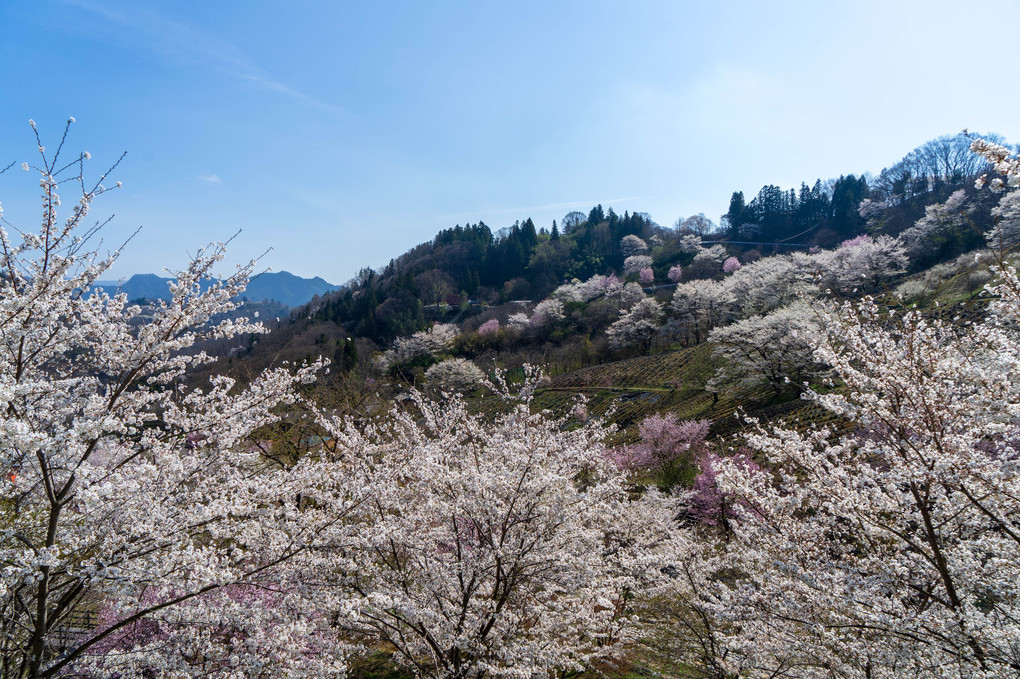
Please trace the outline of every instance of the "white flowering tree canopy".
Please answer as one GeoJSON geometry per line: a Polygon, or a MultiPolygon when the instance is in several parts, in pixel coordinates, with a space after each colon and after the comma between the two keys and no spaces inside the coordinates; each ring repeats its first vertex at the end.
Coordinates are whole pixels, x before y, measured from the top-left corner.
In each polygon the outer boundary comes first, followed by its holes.
{"type": "Polygon", "coordinates": [[[653,260],[651,256],[645,255],[634,255],[627,257],[624,261],[624,272],[626,275],[637,274],[643,269],[652,266],[653,260]]]}
{"type": "Polygon", "coordinates": [[[897,275],[906,271],[908,259],[901,239],[883,235],[874,238],[863,235],[847,241],[834,250],[827,250],[815,255],[821,275],[823,285],[828,289],[844,292],[873,290],[882,283],[897,275]]]}
{"type": "Polygon", "coordinates": [[[576,279],[557,288],[550,296],[561,300],[565,303],[577,303],[584,304],[603,297],[610,297],[618,295],[624,286],[623,282],[613,275],[605,276],[597,274],[582,283],[576,279]]]}
{"type": "Polygon", "coordinates": [[[405,413],[376,431],[359,431],[335,420],[331,426],[340,450],[360,451],[374,459],[372,502],[365,504],[354,522],[365,541],[338,554],[330,580],[350,598],[350,618],[340,618],[340,626],[396,651],[395,657],[421,677],[544,676],[556,671],[579,671],[598,659],[616,655],[638,629],[625,603],[628,590],[660,578],[664,554],[674,553],[679,536],[670,524],[675,502],[651,492],[640,500],[630,499],[624,477],[607,456],[603,440],[608,431],[595,417],[578,426],[531,410],[530,400],[538,375],[532,371],[523,392],[514,396],[501,381],[491,386],[506,405],[494,419],[471,414],[461,398],[438,402],[416,395],[416,413],[405,413]]]}
{"type": "Polygon", "coordinates": [[[1004,195],[996,207],[990,212],[995,220],[995,225],[987,237],[989,244],[996,249],[1012,249],[1020,245],[1020,188],[1004,195]]]}
{"type": "MultiPolygon", "coordinates": [[[[1020,442],[1020,324],[1020,279],[1012,268],[998,267],[987,318],[967,326],[926,317],[921,311],[893,314],[869,299],[844,306],[829,317],[828,337],[815,356],[833,367],[846,389],[809,398],[855,426],[849,430],[760,428],[748,440],[775,473],[753,473],[737,464],[724,465],[716,479],[722,491],[747,500],[723,559],[707,566],[705,574],[724,566],[737,577],[700,582],[714,592],[702,602],[718,616],[719,666],[743,676],[778,676],[795,667],[802,677],[1016,677],[1020,671],[1020,442]]],[[[974,142],[1005,176],[998,187],[1020,183],[1020,163],[997,146],[974,142]]]]}
{"type": "Polygon", "coordinates": [[[710,330],[726,323],[730,320],[733,312],[733,295],[730,288],[726,283],[708,279],[702,279],[680,284],[676,287],[670,306],[674,318],[670,322],[670,332],[684,339],[692,338],[696,342],[700,342],[710,330]]]}
{"type": "Polygon", "coordinates": [[[560,299],[552,297],[539,302],[535,307],[530,322],[534,325],[540,326],[549,323],[555,323],[564,319],[565,315],[564,304],[560,299]]]}
{"type": "Polygon", "coordinates": [[[419,331],[408,337],[400,337],[395,340],[392,347],[379,356],[377,363],[381,370],[385,370],[392,366],[406,363],[421,357],[435,357],[444,352],[451,347],[460,332],[455,324],[443,323],[437,323],[427,330],[419,331]]]}
{"type": "Polygon", "coordinates": [[[473,362],[462,358],[452,358],[433,365],[425,373],[425,380],[429,387],[439,390],[462,393],[470,392],[480,386],[484,381],[485,375],[473,362]]]}
{"type": "Polygon", "coordinates": [[[512,330],[520,331],[528,327],[529,323],[529,317],[527,313],[523,312],[515,312],[508,317],[507,322],[507,326],[512,330]]]}
{"type": "MultiPolygon", "coordinates": [[[[106,191],[100,183],[89,188],[84,179],[85,153],[67,165],[58,152],[47,156],[40,141],[40,162],[25,169],[38,172],[43,211],[41,227],[16,239],[0,228],[0,545],[1,675],[38,678],[80,672],[92,676],[277,676],[281,673],[342,674],[345,662],[326,618],[309,614],[313,604],[296,580],[305,546],[335,520],[298,506],[299,494],[329,483],[329,476],[301,462],[288,470],[268,463],[250,444],[255,431],[274,420],[273,407],[296,400],[295,385],[312,380],[319,365],[266,371],[243,389],[221,376],[203,390],[184,388],[183,372],[210,359],[189,349],[197,340],[263,331],[245,318],[212,323],[213,316],[233,309],[255,263],[222,280],[209,277],[224,253],[221,245],[204,250],[170,283],[171,301],[155,303],[141,323],[142,309],[91,287],[116,259],[89,250],[88,218],[93,200],[106,191]],[[66,219],[58,217],[60,184],[82,191],[66,219]],[[236,640],[261,638],[258,645],[236,640]],[[254,600],[267,604],[252,612],[254,600]]],[[[342,511],[352,498],[336,491],[333,511],[342,511]]]]}
{"type": "Polygon", "coordinates": [[[661,305],[653,298],[647,297],[637,303],[607,329],[607,335],[610,346],[616,349],[634,346],[647,346],[658,333],[662,323],[663,310],[661,305]]]}
{"type": "Polygon", "coordinates": [[[736,391],[751,390],[763,385],[769,386],[778,395],[788,382],[801,389],[801,382],[814,374],[819,367],[813,352],[821,340],[822,318],[818,309],[800,301],[762,316],[755,316],[711,331],[707,340],[717,345],[714,354],[722,363],[711,383],[714,389],[726,384],[736,391]]]}
{"type": "Polygon", "coordinates": [[[939,237],[944,237],[954,230],[966,227],[968,214],[968,201],[965,193],[962,189],[955,192],[943,203],[930,205],[925,208],[925,214],[911,227],[907,229],[900,235],[908,253],[913,256],[917,256],[932,248],[934,240],[939,237]]]}
{"type": "Polygon", "coordinates": [[[646,242],[637,235],[629,234],[621,238],[620,245],[621,251],[625,258],[634,255],[642,255],[648,253],[648,246],[646,242]]]}
{"type": "Polygon", "coordinates": [[[694,262],[708,262],[714,265],[717,264],[721,266],[722,262],[726,260],[728,256],[725,248],[721,245],[713,245],[708,248],[700,248],[694,258],[694,262]]]}
{"type": "Polygon", "coordinates": [[[761,259],[744,266],[727,277],[724,281],[739,317],[747,317],[764,314],[796,301],[801,295],[815,293],[818,289],[813,280],[818,272],[818,264],[808,254],[797,257],[786,255],[777,255],[761,259]]]}

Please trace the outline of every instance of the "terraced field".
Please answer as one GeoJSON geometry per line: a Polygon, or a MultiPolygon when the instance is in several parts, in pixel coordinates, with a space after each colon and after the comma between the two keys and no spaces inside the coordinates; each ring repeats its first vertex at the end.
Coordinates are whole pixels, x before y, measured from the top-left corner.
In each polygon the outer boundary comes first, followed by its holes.
{"type": "Polygon", "coordinates": [[[741,412],[765,422],[785,422],[792,427],[802,429],[814,424],[840,425],[831,414],[814,404],[789,395],[777,400],[768,388],[738,396],[722,392],[717,399],[704,390],[705,382],[713,376],[712,345],[704,345],[589,367],[552,378],[552,384],[537,395],[536,404],[557,413],[568,412],[582,395],[587,401],[589,411],[594,415],[607,416],[620,427],[613,444],[629,443],[637,440],[637,424],[647,417],[657,413],[675,413],[682,419],[710,419],[713,423],[712,434],[735,443],[747,426],[737,414],[741,412]]]}

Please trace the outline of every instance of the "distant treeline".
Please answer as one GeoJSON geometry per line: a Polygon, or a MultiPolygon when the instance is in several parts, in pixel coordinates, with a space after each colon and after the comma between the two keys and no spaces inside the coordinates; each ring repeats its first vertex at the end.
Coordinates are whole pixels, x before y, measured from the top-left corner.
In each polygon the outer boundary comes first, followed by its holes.
{"type": "MultiPolygon", "coordinates": [[[[802,183],[799,189],[785,189],[769,184],[747,203],[743,192],[733,192],[727,213],[723,217],[724,232],[733,241],[794,242],[829,247],[863,232],[868,222],[858,211],[862,200],[869,199],[887,212],[882,225],[884,233],[895,235],[910,226],[923,215],[925,206],[945,200],[955,189],[972,186],[974,180],[990,168],[987,162],[970,151],[971,137],[963,133],[939,137],[916,148],[895,164],[882,170],[878,176],[848,175],[829,181],[815,180],[812,186],[802,183]]],[[[990,134],[981,137],[1002,142],[998,135],[990,134]]]]}

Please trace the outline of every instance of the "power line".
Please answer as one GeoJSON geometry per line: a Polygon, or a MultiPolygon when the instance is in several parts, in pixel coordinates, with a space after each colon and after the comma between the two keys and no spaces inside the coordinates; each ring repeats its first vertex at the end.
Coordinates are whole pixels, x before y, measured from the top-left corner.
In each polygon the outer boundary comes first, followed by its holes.
{"type": "Polygon", "coordinates": [[[732,241],[701,241],[701,245],[712,244],[727,244],[734,245],[738,244],[743,245],[772,246],[808,247],[806,248],[815,247],[811,244],[804,244],[780,242],[754,242],[732,241]]]}

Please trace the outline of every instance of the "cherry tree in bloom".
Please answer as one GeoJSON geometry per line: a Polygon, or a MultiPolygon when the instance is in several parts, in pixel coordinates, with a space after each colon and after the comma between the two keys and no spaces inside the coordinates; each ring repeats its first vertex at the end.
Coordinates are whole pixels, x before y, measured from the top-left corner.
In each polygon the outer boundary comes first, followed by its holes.
{"type": "Polygon", "coordinates": [[[468,360],[461,358],[452,358],[433,365],[425,373],[425,380],[429,387],[438,390],[465,393],[474,390],[483,383],[485,375],[475,364],[468,360]]]}
{"type": "Polygon", "coordinates": [[[654,281],[654,273],[652,267],[644,267],[639,272],[639,282],[643,285],[647,286],[652,284],[654,281]]]}
{"type": "Polygon", "coordinates": [[[900,239],[883,235],[873,238],[867,235],[862,235],[842,243],[837,249],[820,253],[814,256],[820,263],[822,282],[828,289],[844,292],[861,291],[877,288],[881,283],[905,271],[908,261],[905,247],[900,239]]]}
{"type": "Polygon", "coordinates": [[[627,311],[647,297],[639,283],[631,282],[610,290],[607,296],[620,311],[627,311]]]}
{"type": "Polygon", "coordinates": [[[667,276],[668,280],[674,283],[678,283],[682,276],[682,268],[678,265],[673,265],[669,270],[667,276]]]}
{"type": "Polygon", "coordinates": [[[460,332],[455,324],[437,323],[427,330],[417,332],[409,337],[402,337],[395,340],[391,349],[384,352],[375,360],[380,369],[385,370],[392,366],[408,362],[420,357],[427,356],[435,357],[449,349],[460,332]]]}
{"type": "Polygon", "coordinates": [[[701,242],[701,237],[695,234],[688,232],[681,234],[677,246],[680,252],[688,254],[694,254],[698,252],[702,249],[701,242]]]}
{"type": "MultiPolygon", "coordinates": [[[[717,470],[722,465],[723,459],[711,446],[705,445],[699,450],[696,462],[698,472],[690,491],[686,498],[688,509],[687,516],[705,526],[717,526],[728,532],[730,528],[730,522],[738,518],[737,507],[741,505],[746,509],[753,510],[747,499],[733,496],[721,490],[717,481],[717,470]]],[[[736,464],[742,467],[749,476],[762,472],[760,468],[751,457],[747,449],[742,449],[729,459],[729,464],[736,464]]]]}
{"type": "Polygon", "coordinates": [[[732,318],[733,297],[728,286],[721,282],[708,279],[691,281],[677,286],[670,306],[673,316],[666,329],[672,335],[678,337],[682,342],[693,341],[698,344],[711,329],[727,323],[732,318]]]}
{"type": "Polygon", "coordinates": [[[623,283],[614,275],[606,276],[596,274],[588,280],[582,282],[575,279],[569,283],[560,286],[549,296],[561,300],[565,303],[576,303],[585,304],[599,298],[617,295],[623,287],[623,283]]]}
{"type": "Polygon", "coordinates": [[[661,305],[654,298],[646,297],[636,304],[607,329],[607,333],[609,344],[614,349],[637,346],[647,349],[658,332],[662,324],[663,311],[661,305]]]}
{"type": "Polygon", "coordinates": [[[548,298],[538,303],[535,307],[529,323],[535,327],[540,327],[548,323],[555,323],[564,319],[565,315],[564,304],[560,299],[554,298],[548,298]]]}
{"type": "Polygon", "coordinates": [[[640,443],[611,452],[610,457],[621,468],[629,470],[644,470],[654,472],[660,485],[669,490],[681,483],[683,471],[708,450],[707,437],[711,424],[709,420],[693,420],[681,421],[673,412],[662,415],[653,415],[642,421],[638,427],[640,443]]]}
{"type": "Polygon", "coordinates": [[[847,304],[831,317],[828,340],[819,350],[818,358],[833,367],[847,389],[810,398],[859,428],[844,435],[824,428],[804,432],[762,427],[748,442],[767,457],[775,474],[750,476],[736,465],[723,466],[716,476],[721,488],[754,501],[756,511],[744,513],[730,545],[729,566],[741,576],[714,592],[715,612],[729,623],[726,646],[747,675],[763,676],[797,666],[799,676],[1005,677],[1020,674],[1020,533],[1020,473],[1020,383],[1015,379],[1020,370],[1020,277],[1007,267],[988,290],[996,297],[985,320],[966,326],[930,318],[917,311],[893,316],[868,299],[856,305],[847,304]]]}
{"type": "Polygon", "coordinates": [[[615,275],[603,276],[597,274],[581,284],[582,298],[584,302],[603,297],[619,295],[624,287],[624,283],[615,275]]]}
{"type": "Polygon", "coordinates": [[[340,450],[374,457],[373,498],[353,522],[366,538],[360,546],[337,552],[331,581],[354,599],[339,623],[352,634],[395,650],[394,658],[422,677],[542,676],[580,670],[596,660],[618,654],[637,628],[627,607],[626,592],[648,580],[661,579],[662,553],[673,553],[682,537],[669,523],[676,502],[652,492],[639,501],[629,498],[623,474],[605,457],[605,426],[594,417],[577,426],[577,418],[555,419],[547,413],[532,413],[530,401],[538,374],[529,368],[525,390],[514,396],[502,381],[491,386],[507,407],[494,419],[471,414],[459,397],[440,404],[416,394],[416,413],[403,413],[377,430],[361,431],[337,421],[330,423],[340,450]]]}
{"type": "Polygon", "coordinates": [[[519,331],[523,330],[529,326],[529,317],[527,313],[523,312],[517,312],[510,315],[507,320],[507,327],[512,330],[519,331]]]}
{"type": "Polygon", "coordinates": [[[990,212],[995,220],[995,227],[987,234],[987,239],[990,245],[999,250],[1016,248],[1020,243],[1020,190],[1015,190],[1004,195],[996,207],[990,212]]]}
{"type": "Polygon", "coordinates": [[[1008,147],[988,140],[978,138],[971,143],[971,150],[982,156],[993,165],[993,169],[1004,178],[994,178],[989,182],[986,174],[979,178],[976,184],[979,189],[987,183],[993,191],[998,192],[1003,191],[1006,187],[1013,189],[1020,187],[1020,156],[1015,155],[1008,147]]]}
{"type": "Polygon", "coordinates": [[[742,268],[742,265],[737,257],[729,257],[723,262],[722,267],[722,271],[726,274],[730,274],[742,268]]]}
{"type": "Polygon", "coordinates": [[[478,332],[479,336],[485,337],[497,335],[500,329],[500,324],[498,319],[493,318],[480,325],[477,332],[478,332]]]}
{"type": "Polygon", "coordinates": [[[205,390],[189,390],[180,383],[185,370],[212,360],[189,350],[198,340],[264,331],[246,318],[212,323],[211,317],[233,309],[255,263],[224,279],[211,278],[211,270],[223,257],[222,245],[201,250],[169,286],[173,297],[144,310],[92,287],[118,256],[100,257],[88,244],[95,231],[86,224],[94,199],[107,190],[84,182],[85,153],[67,163],[62,142],[51,156],[40,147],[38,163],[24,167],[38,172],[43,214],[39,232],[25,231],[18,240],[0,228],[0,502],[2,506],[0,593],[0,675],[42,678],[92,670],[96,675],[273,676],[280,670],[339,676],[344,670],[343,657],[325,617],[314,615],[317,604],[299,584],[305,549],[327,525],[341,541],[345,534],[336,524],[353,498],[337,485],[329,517],[298,503],[299,494],[332,478],[306,461],[283,469],[250,449],[253,432],[274,420],[273,407],[296,401],[295,386],[313,379],[319,365],[266,371],[241,389],[228,377],[216,377],[205,390]],[[241,584],[251,592],[277,592],[279,607],[261,616],[223,603],[223,588],[241,584]],[[159,618],[168,633],[136,638],[129,647],[116,647],[117,635],[159,618]],[[65,218],[58,217],[60,186],[82,193],[65,218]],[[223,635],[210,635],[205,620],[213,620],[223,635]],[[271,658],[282,670],[266,669],[271,658]]]}
{"type": "Polygon", "coordinates": [[[709,383],[715,389],[724,386],[739,391],[752,390],[760,386],[768,386],[778,395],[788,382],[798,389],[802,388],[801,382],[817,373],[819,366],[814,357],[814,351],[821,338],[822,321],[820,314],[805,302],[798,302],[763,316],[757,316],[739,321],[731,325],[713,330],[707,339],[717,345],[714,355],[722,359],[720,368],[709,383]]]}
{"type": "Polygon", "coordinates": [[[635,255],[627,257],[624,261],[624,272],[626,275],[637,274],[643,269],[652,266],[653,262],[652,257],[645,255],[635,255]]]}
{"type": "Polygon", "coordinates": [[[648,247],[645,241],[636,235],[630,234],[623,237],[620,242],[620,249],[625,258],[634,255],[642,255],[648,253],[648,247]]]}
{"type": "Polygon", "coordinates": [[[803,295],[817,293],[817,287],[812,281],[817,272],[818,265],[808,255],[798,258],[787,255],[779,255],[760,259],[744,266],[723,280],[739,318],[765,314],[793,302],[803,295]]]}
{"type": "Polygon", "coordinates": [[[912,256],[918,256],[935,246],[938,239],[943,239],[953,232],[966,226],[969,211],[965,192],[961,189],[953,193],[944,203],[930,205],[925,208],[925,215],[915,222],[914,226],[907,229],[900,236],[908,253],[912,256]]]}
{"type": "Polygon", "coordinates": [[[701,249],[695,254],[694,261],[695,264],[704,263],[714,266],[719,266],[727,259],[725,248],[721,245],[713,245],[710,247],[701,249]]]}

